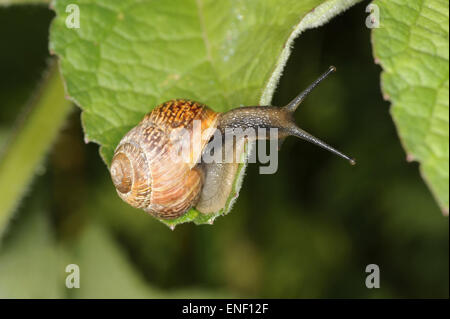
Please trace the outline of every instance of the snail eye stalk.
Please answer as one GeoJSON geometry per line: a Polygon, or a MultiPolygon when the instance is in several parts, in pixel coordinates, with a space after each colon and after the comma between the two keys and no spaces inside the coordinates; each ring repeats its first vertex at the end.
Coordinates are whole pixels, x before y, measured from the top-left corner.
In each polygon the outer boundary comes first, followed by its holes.
{"type": "Polygon", "coordinates": [[[284,107],[288,112],[293,113],[304,100],[313,90],[320,83],[332,73],[336,71],[336,69],[334,66],[330,66],[328,70],[320,76],[310,85],[296,97],[288,104],[284,107]]]}
{"type": "MultiPolygon", "coordinates": [[[[305,131],[299,128],[295,123],[291,122],[288,129],[289,134],[300,138],[304,140],[319,146],[349,161],[351,165],[355,165],[356,163],[355,159],[352,158],[339,151],[321,140],[317,138],[305,131]]],[[[336,69],[334,66],[330,66],[327,71],[320,76],[310,85],[296,97],[288,104],[282,108],[290,114],[295,112],[298,107],[311,92],[325,79],[332,73],[336,71],[336,69]]]]}

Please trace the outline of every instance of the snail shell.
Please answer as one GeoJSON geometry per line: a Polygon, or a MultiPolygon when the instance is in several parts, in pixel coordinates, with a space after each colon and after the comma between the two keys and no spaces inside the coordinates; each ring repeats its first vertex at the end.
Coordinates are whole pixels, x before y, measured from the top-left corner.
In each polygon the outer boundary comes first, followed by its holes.
{"type": "Polygon", "coordinates": [[[197,203],[205,177],[203,170],[197,163],[202,153],[191,153],[188,161],[173,161],[178,155],[183,140],[177,132],[181,134],[182,129],[192,133],[194,120],[199,120],[201,124],[201,149],[205,146],[212,135],[217,121],[218,114],[202,104],[187,100],[178,99],[166,102],[155,107],[153,111],[147,114],[139,124],[128,132],[122,139],[115,150],[110,169],[111,176],[119,196],[133,207],[139,208],[159,218],[169,219],[179,217],[197,203]]]}

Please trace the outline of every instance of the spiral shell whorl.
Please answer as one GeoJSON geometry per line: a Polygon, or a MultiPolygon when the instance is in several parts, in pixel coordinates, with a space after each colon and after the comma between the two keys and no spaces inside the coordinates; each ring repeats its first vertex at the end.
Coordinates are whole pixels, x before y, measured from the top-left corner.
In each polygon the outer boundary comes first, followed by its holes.
{"type": "Polygon", "coordinates": [[[110,170],[112,179],[115,186],[120,197],[134,207],[145,209],[150,204],[152,188],[151,187],[151,177],[148,173],[149,166],[145,155],[140,146],[130,142],[126,142],[120,144],[116,151],[112,161],[110,170]]]}
{"type": "Polygon", "coordinates": [[[129,160],[127,156],[123,153],[118,153],[114,158],[112,162],[110,172],[111,170],[111,176],[114,184],[119,193],[128,193],[131,189],[133,178],[133,169],[129,160]]]}

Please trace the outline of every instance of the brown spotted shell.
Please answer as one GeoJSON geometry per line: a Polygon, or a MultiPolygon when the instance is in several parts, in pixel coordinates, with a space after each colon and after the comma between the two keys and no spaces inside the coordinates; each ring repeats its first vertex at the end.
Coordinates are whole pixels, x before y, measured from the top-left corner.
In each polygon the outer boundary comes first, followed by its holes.
{"type": "Polygon", "coordinates": [[[141,122],[124,136],[116,148],[110,169],[111,177],[119,195],[123,200],[134,207],[139,208],[159,218],[169,219],[178,217],[182,215],[197,202],[203,185],[204,175],[202,168],[196,164],[202,153],[195,152],[195,147],[191,147],[192,151],[188,154],[188,159],[180,157],[181,143],[186,143],[181,134],[185,130],[190,133],[189,143],[193,143],[193,127],[201,127],[201,151],[214,132],[216,126],[218,113],[214,112],[205,105],[187,100],[178,99],[169,101],[159,105],[146,115],[141,122]]]}

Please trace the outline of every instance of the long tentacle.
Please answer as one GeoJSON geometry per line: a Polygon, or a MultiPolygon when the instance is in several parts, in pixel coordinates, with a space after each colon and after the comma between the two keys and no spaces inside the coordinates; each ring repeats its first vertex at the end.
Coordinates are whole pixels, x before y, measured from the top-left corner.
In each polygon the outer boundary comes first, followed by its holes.
{"type": "Polygon", "coordinates": [[[310,85],[296,97],[288,104],[284,107],[288,112],[293,113],[298,107],[317,85],[330,75],[332,73],[336,71],[336,69],[334,66],[330,66],[329,69],[318,78],[310,85]]]}

